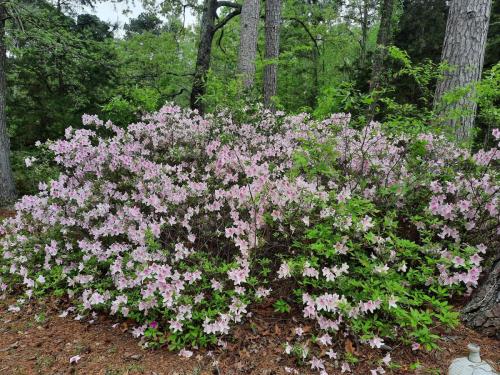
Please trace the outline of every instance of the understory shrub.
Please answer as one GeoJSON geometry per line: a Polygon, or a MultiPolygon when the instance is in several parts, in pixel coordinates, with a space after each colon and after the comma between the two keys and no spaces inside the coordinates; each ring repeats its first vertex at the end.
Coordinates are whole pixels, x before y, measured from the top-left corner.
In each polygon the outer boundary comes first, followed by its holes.
{"type": "MultiPolygon", "coordinates": [[[[86,114],[83,119],[86,129],[67,129],[65,138],[48,144],[62,172],[56,180],[40,184],[38,194],[24,197],[16,204],[17,215],[0,225],[2,291],[23,291],[28,298],[50,294],[69,297],[81,316],[100,309],[138,322],[132,333],[150,347],[165,345],[188,356],[186,348],[220,344],[231,337],[231,325],[242,322],[251,312],[251,304],[273,296],[277,311],[288,311],[292,307],[303,311],[303,320],[297,323],[295,339],[284,344],[284,352],[297,355],[299,361],[310,361],[311,367],[325,373],[333,366],[339,337],[350,335],[374,348],[398,342],[432,350],[435,344],[434,325],[454,325],[458,317],[448,303],[450,296],[476,287],[487,248],[499,237],[499,147],[472,154],[431,133],[409,136],[386,133],[377,122],[359,129],[350,125],[350,115],[337,114],[324,121],[314,121],[304,114],[293,116],[258,112],[249,123],[237,123],[226,113],[204,117],[169,105],[124,129],[86,114]],[[288,295],[279,295],[282,289],[293,291],[288,295]]],[[[345,372],[354,361],[351,353],[338,354],[345,372]]],[[[500,130],[492,131],[498,145],[500,130]]],[[[22,299],[12,310],[22,308],[22,299]]]]}

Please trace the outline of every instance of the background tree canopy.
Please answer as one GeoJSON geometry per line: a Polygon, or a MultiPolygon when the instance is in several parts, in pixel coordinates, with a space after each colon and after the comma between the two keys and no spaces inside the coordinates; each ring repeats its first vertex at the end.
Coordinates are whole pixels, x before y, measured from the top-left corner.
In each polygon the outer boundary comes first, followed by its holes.
{"type": "MultiPolygon", "coordinates": [[[[127,23],[122,32],[91,14],[78,14],[75,4],[39,0],[14,2],[18,17],[7,21],[8,56],[7,60],[8,84],[7,106],[8,128],[13,151],[31,149],[36,141],[59,137],[67,125],[76,125],[83,113],[103,114],[123,125],[138,118],[142,113],[155,110],[168,100],[184,106],[188,105],[196,59],[202,4],[172,2],[170,7],[146,11],[127,23]],[[193,9],[198,21],[187,25],[181,12],[186,9],[193,9]]],[[[353,0],[307,1],[287,0],[282,3],[282,18],[277,93],[275,100],[279,108],[292,114],[307,110],[321,116],[340,111],[356,111],[362,95],[368,93],[372,58],[375,49],[380,17],[381,1],[353,0]]],[[[446,25],[448,7],[445,0],[404,0],[395,2],[391,23],[393,27],[393,45],[405,51],[412,64],[420,64],[439,63],[446,25]]],[[[206,79],[207,91],[203,100],[208,110],[237,103],[242,99],[238,92],[238,47],[240,36],[239,24],[236,17],[214,33],[210,73],[206,79]]],[[[401,68],[401,61],[389,61],[384,78],[385,96],[396,101],[400,105],[431,105],[430,97],[422,104],[422,78],[397,73],[401,68]]],[[[499,60],[498,33],[499,1],[493,1],[492,19],[485,60],[485,70],[491,69],[499,60]]],[[[263,23],[264,11],[262,6],[257,46],[255,91],[248,96],[259,100],[265,64],[263,23]]],[[[432,93],[435,80],[428,77],[428,92],[432,93]]],[[[226,8],[219,8],[219,19],[229,12],[226,8]]],[[[376,116],[384,120],[389,113],[384,110],[376,116]]]]}
{"type": "MultiPolygon", "coordinates": [[[[414,132],[429,126],[435,117],[434,92],[443,69],[440,65],[449,8],[445,0],[326,0],[285,0],[280,4],[279,43],[279,57],[266,59],[266,6],[254,8],[257,32],[246,40],[255,55],[250,64],[255,72],[250,85],[243,87],[240,72],[242,49],[249,49],[239,42],[246,29],[248,10],[240,16],[242,2],[219,1],[212,4],[216,12],[208,16],[210,2],[172,0],[160,3],[144,2],[144,13],[129,19],[122,29],[101,20],[95,15],[83,13],[80,5],[92,3],[79,1],[14,0],[2,3],[7,15],[5,21],[6,71],[6,123],[11,145],[11,156],[17,187],[20,193],[30,192],[36,185],[24,174],[23,161],[28,154],[37,154],[36,142],[60,138],[67,126],[78,126],[83,113],[99,114],[123,126],[170,102],[186,107],[190,105],[208,113],[225,108],[236,112],[264,99],[264,91],[270,87],[265,67],[276,66],[277,77],[272,95],[273,107],[288,113],[310,112],[319,119],[337,112],[350,112],[359,119],[372,118],[399,126],[414,132]],[[195,16],[186,18],[186,11],[195,16]]],[[[474,148],[490,143],[489,130],[498,118],[498,86],[499,34],[500,0],[494,0],[492,6],[481,88],[474,148]]]]}

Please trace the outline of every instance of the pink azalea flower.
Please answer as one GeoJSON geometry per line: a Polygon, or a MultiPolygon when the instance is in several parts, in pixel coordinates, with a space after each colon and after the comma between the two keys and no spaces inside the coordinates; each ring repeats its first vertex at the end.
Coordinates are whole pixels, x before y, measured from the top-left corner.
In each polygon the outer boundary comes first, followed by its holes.
{"type": "Polygon", "coordinates": [[[398,298],[392,295],[389,299],[388,302],[389,307],[393,308],[397,308],[397,304],[396,304],[398,299],[396,299],[398,298]]]}
{"type": "Polygon", "coordinates": [[[465,264],[465,260],[462,258],[458,256],[455,256],[452,261],[453,261],[454,265],[458,267],[460,266],[464,266],[465,264]]]}
{"type": "Polygon", "coordinates": [[[385,365],[389,365],[391,362],[392,361],[390,353],[388,353],[383,357],[382,361],[385,365]]]}
{"type": "Polygon", "coordinates": [[[295,328],[295,334],[298,336],[302,336],[304,332],[302,328],[303,327],[299,327],[295,328]]]}
{"type": "Polygon", "coordinates": [[[492,134],[495,139],[496,140],[500,140],[500,128],[496,128],[492,130],[492,134]]]}
{"type": "Polygon", "coordinates": [[[189,350],[187,350],[183,348],[183,349],[180,350],[179,355],[180,356],[186,358],[190,358],[193,354],[193,352],[189,350]]]}
{"type": "Polygon", "coordinates": [[[324,369],[324,364],[323,360],[316,358],[318,357],[313,356],[311,362],[311,369],[314,370],[320,370],[324,369]]]}
{"type": "Polygon", "coordinates": [[[347,362],[343,362],[341,366],[341,373],[350,372],[351,372],[351,369],[348,363],[347,362]]]}
{"type": "Polygon", "coordinates": [[[337,357],[337,353],[335,352],[331,349],[329,349],[326,353],[327,356],[331,359],[336,359],[337,357]]]}
{"type": "Polygon", "coordinates": [[[470,258],[471,263],[477,266],[479,266],[483,258],[477,253],[473,255],[470,258]]]}
{"type": "Polygon", "coordinates": [[[291,276],[291,272],[290,268],[287,263],[282,263],[278,271],[278,278],[280,279],[287,278],[291,276]]]}
{"type": "Polygon", "coordinates": [[[479,253],[485,254],[487,249],[487,248],[488,247],[483,244],[479,244],[475,247],[477,248],[479,253]]]}
{"type": "Polygon", "coordinates": [[[367,231],[374,226],[373,222],[371,217],[367,216],[365,216],[360,222],[361,229],[366,232],[367,231]]]}
{"type": "Polygon", "coordinates": [[[183,324],[180,322],[176,320],[171,320],[169,321],[170,325],[170,329],[174,332],[182,332],[183,324]]]}
{"type": "Polygon", "coordinates": [[[369,345],[373,348],[380,348],[384,343],[383,339],[379,338],[380,337],[375,336],[368,341],[369,345]]]}

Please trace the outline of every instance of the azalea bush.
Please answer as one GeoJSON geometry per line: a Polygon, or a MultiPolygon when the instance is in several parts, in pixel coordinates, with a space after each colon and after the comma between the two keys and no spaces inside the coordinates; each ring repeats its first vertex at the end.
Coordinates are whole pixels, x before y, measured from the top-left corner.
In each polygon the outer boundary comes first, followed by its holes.
{"type": "MultiPolygon", "coordinates": [[[[379,124],[373,123],[359,130],[345,126],[337,131],[334,142],[307,144],[296,157],[296,163],[291,175],[303,175],[320,181],[329,188],[329,199],[320,203],[298,225],[302,235],[284,231],[276,231],[292,243],[292,254],[284,255],[278,278],[293,278],[296,285],[294,302],[302,304],[303,317],[314,320],[318,330],[312,337],[326,357],[337,358],[333,350],[340,331],[374,348],[388,348],[398,341],[411,346],[413,350],[436,348],[437,335],[434,328],[438,326],[454,326],[458,321],[458,314],[449,303],[453,294],[462,291],[471,292],[478,284],[484,258],[498,246],[500,235],[498,160],[500,156],[498,147],[472,155],[467,151],[456,147],[445,138],[430,134],[421,134],[415,137],[395,136],[383,131],[379,124]]],[[[286,343],[285,350],[302,358],[313,351],[299,326],[294,341],[286,343]]],[[[318,370],[325,370],[326,362],[314,356],[311,365],[318,370]]],[[[347,371],[357,359],[348,353],[342,370],[347,371]]],[[[498,129],[492,132],[498,146],[500,133],[498,129]]],[[[371,372],[383,374],[383,369],[379,368],[371,372]]],[[[391,357],[385,356],[386,365],[391,357]]]]}
{"type": "MultiPolygon", "coordinates": [[[[83,116],[84,129],[67,129],[65,138],[48,144],[61,170],[58,178],[39,185],[39,194],[24,197],[16,204],[17,216],[4,221],[0,228],[2,290],[22,291],[28,298],[50,294],[69,297],[81,317],[99,309],[138,322],[132,333],[149,346],[167,346],[189,356],[188,348],[219,344],[231,338],[231,326],[243,322],[252,310],[252,304],[273,297],[277,311],[300,310],[304,319],[297,324],[295,340],[284,344],[284,350],[322,372],[332,367],[339,336],[350,335],[375,348],[395,342],[432,349],[436,338],[432,327],[438,324],[453,325],[458,317],[447,302],[454,293],[470,291],[478,282],[488,245],[499,238],[499,174],[496,168],[500,154],[498,147],[472,155],[433,134],[393,135],[374,122],[361,128],[350,125],[350,115],[337,114],[324,121],[314,121],[304,114],[293,116],[256,111],[242,124],[225,113],[204,117],[174,106],[167,106],[124,129],[94,116],[83,116]]],[[[355,359],[348,354],[342,358],[344,372],[355,359]]],[[[494,130],[497,146],[500,131],[494,130]]]]}

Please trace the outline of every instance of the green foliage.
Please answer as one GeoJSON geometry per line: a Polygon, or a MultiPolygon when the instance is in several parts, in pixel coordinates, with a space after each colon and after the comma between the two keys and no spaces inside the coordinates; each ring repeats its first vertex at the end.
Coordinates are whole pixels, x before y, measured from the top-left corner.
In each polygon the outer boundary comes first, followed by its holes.
{"type": "Polygon", "coordinates": [[[213,71],[209,71],[207,79],[206,93],[202,99],[210,112],[213,112],[227,109],[234,115],[239,118],[245,113],[248,106],[251,101],[247,95],[250,94],[245,92],[242,80],[238,78],[230,79],[218,77],[213,71]]]}
{"type": "Polygon", "coordinates": [[[11,155],[11,160],[17,192],[22,195],[29,194],[35,194],[38,190],[39,182],[47,182],[58,177],[59,172],[57,167],[53,161],[53,154],[45,145],[25,151],[13,151],[11,155]],[[35,160],[32,166],[28,167],[26,165],[26,159],[35,160]]]}
{"type": "Polygon", "coordinates": [[[113,83],[115,68],[115,52],[109,25],[90,15],[80,15],[76,20],[61,13],[51,5],[42,1],[21,2],[17,8],[18,16],[22,21],[22,26],[15,22],[8,23],[8,79],[7,112],[9,131],[12,137],[12,146],[14,150],[32,147],[35,141],[59,137],[67,125],[78,123],[83,113],[98,113],[101,105],[107,100],[110,87],[113,83]]]}
{"type": "Polygon", "coordinates": [[[273,304],[275,311],[281,313],[287,313],[291,311],[291,307],[285,300],[281,299],[278,300],[273,304]]]}
{"type": "Polygon", "coordinates": [[[498,126],[500,123],[500,63],[498,63],[489,70],[491,71],[486,72],[483,80],[477,85],[478,115],[476,121],[478,126],[478,130],[475,144],[477,148],[486,148],[493,145],[493,140],[491,136],[491,130],[498,126]]]}
{"type": "Polygon", "coordinates": [[[120,95],[113,97],[108,103],[103,106],[102,111],[107,117],[112,120],[115,124],[124,126],[140,119],[141,115],[152,112],[158,109],[162,103],[160,103],[160,93],[159,93],[151,88],[145,87],[147,88],[134,88],[130,90],[129,97],[127,100],[120,95]]]}
{"type": "Polygon", "coordinates": [[[319,98],[317,107],[314,112],[314,116],[317,118],[327,118],[333,113],[338,113],[345,112],[349,113],[353,112],[357,113],[361,111],[361,107],[363,103],[368,103],[370,100],[370,96],[362,93],[354,87],[354,83],[350,82],[344,82],[336,86],[326,87],[319,98]]]}
{"type": "Polygon", "coordinates": [[[447,14],[448,8],[445,0],[402,0],[403,9],[396,30],[394,37],[395,45],[399,48],[406,51],[412,60],[419,63],[429,59],[436,63],[440,60],[446,25],[447,14]]]}
{"type": "Polygon", "coordinates": [[[155,13],[149,12],[145,12],[140,14],[137,18],[132,19],[124,28],[127,34],[127,38],[137,34],[141,34],[147,32],[157,35],[161,34],[162,28],[162,21],[155,13]]]}
{"type": "MultiPolygon", "coordinates": [[[[195,38],[193,33],[186,30],[176,30],[172,32],[163,32],[159,34],[147,31],[132,34],[126,39],[116,41],[118,70],[117,75],[117,84],[114,88],[114,97],[120,97],[129,104],[128,113],[147,112],[157,109],[166,102],[174,101],[181,105],[187,105],[189,101],[189,92],[193,73],[192,62],[196,53],[194,49],[195,38]]],[[[122,102],[120,105],[127,107],[122,102]]]]}
{"type": "MultiPolygon", "coordinates": [[[[450,296],[461,291],[461,285],[432,280],[436,277],[435,269],[442,267],[439,252],[446,247],[451,253],[449,260],[459,251],[464,260],[471,258],[477,249],[459,241],[445,244],[442,236],[433,229],[443,225],[443,220],[431,213],[428,185],[436,178],[451,187],[458,176],[482,176],[484,172],[481,166],[459,158],[438,173],[430,171],[425,162],[432,147],[440,154],[447,147],[430,144],[419,136],[404,131],[405,142],[401,143],[411,176],[392,186],[379,186],[373,176],[379,173],[367,166],[365,174],[357,177],[351,186],[371,189],[370,198],[359,196],[341,200],[338,193],[330,195],[318,218],[307,216],[302,239],[294,232],[293,256],[284,261],[300,287],[293,291],[299,306],[313,306],[321,296],[349,296],[337,300],[332,311],[324,309],[322,316],[335,319],[335,307],[344,314],[355,306],[357,301],[363,306],[375,306],[373,313],[350,317],[349,325],[352,332],[363,341],[368,342],[375,337],[385,337],[408,344],[417,343],[426,350],[437,349],[438,334],[433,330],[437,325],[455,327],[459,320],[459,314],[450,303],[450,296]],[[368,224],[360,234],[358,229],[368,217],[368,224]]],[[[323,181],[333,180],[340,186],[349,179],[351,159],[333,151],[336,145],[305,143],[303,151],[295,155],[293,177],[307,175],[310,180],[323,181]]],[[[366,155],[361,148],[364,143],[371,144],[368,134],[361,145],[353,146],[355,154],[368,160],[376,159],[375,155],[366,155]]],[[[395,129],[407,127],[407,122],[401,125],[391,124],[387,129],[391,135],[395,129]]],[[[357,139],[350,133],[348,142],[337,149],[342,150],[357,139]]],[[[384,143],[379,136],[373,146],[384,143]]],[[[297,220],[292,226],[302,227],[297,220]]]]}

